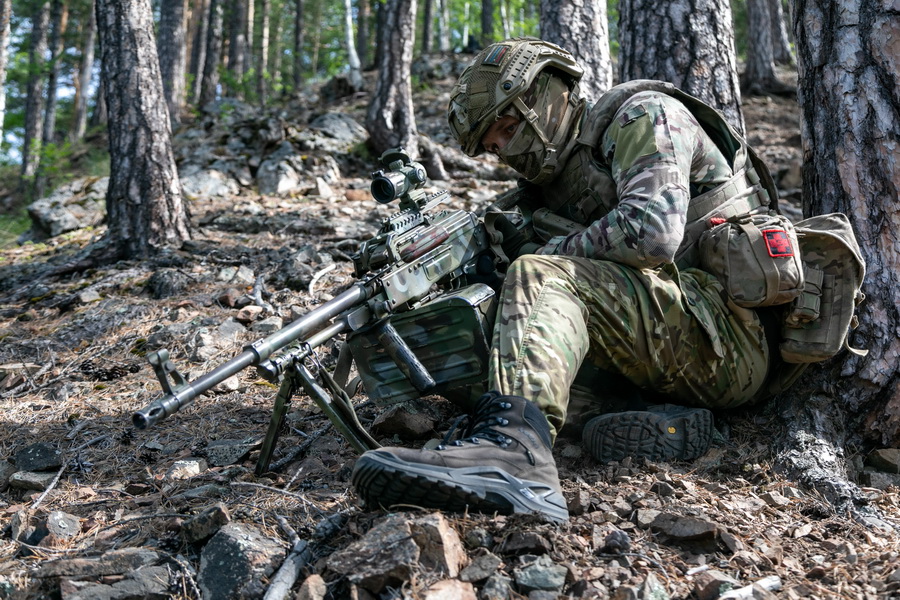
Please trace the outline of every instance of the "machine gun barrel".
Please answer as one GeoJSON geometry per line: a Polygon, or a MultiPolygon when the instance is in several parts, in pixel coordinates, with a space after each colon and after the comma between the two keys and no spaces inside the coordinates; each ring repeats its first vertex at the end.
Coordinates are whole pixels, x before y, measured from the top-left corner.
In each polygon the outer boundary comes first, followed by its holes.
{"type": "Polygon", "coordinates": [[[161,421],[190,404],[199,396],[244,369],[267,360],[275,352],[296,340],[306,337],[339,314],[369,299],[374,293],[374,287],[366,282],[358,282],[338,296],[271,335],[245,347],[242,353],[191,382],[186,382],[168,361],[168,351],[160,351],[150,360],[164,389],[168,393],[132,415],[132,423],[139,429],[144,429],[161,421]],[[174,372],[175,386],[169,382],[167,374],[174,372]]]}

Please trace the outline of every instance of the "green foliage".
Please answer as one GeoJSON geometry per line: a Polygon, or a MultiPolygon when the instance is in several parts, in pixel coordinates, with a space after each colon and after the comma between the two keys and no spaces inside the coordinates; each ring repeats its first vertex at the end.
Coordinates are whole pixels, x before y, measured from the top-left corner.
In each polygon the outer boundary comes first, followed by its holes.
{"type": "Polygon", "coordinates": [[[748,49],[748,28],[747,5],[746,0],[731,0],[731,6],[734,26],[735,44],[735,51],[739,59],[745,60],[748,49]]]}
{"type": "Polygon", "coordinates": [[[8,248],[14,246],[18,237],[30,228],[31,222],[24,208],[21,208],[11,213],[7,214],[0,213],[0,248],[8,248]]]}

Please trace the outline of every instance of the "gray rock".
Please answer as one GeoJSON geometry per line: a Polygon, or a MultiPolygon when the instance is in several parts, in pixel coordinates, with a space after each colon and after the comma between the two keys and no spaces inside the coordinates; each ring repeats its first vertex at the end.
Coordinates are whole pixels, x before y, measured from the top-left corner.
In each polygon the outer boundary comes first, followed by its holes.
{"type": "Polygon", "coordinates": [[[208,466],[205,460],[201,458],[191,458],[177,461],[168,469],[164,476],[165,480],[170,481],[186,479],[193,477],[207,470],[208,466]]]}
{"type": "Polygon", "coordinates": [[[368,137],[368,133],[366,129],[347,114],[334,112],[321,115],[312,121],[309,126],[311,129],[321,133],[330,138],[342,144],[341,149],[346,150],[357,144],[365,142],[368,137]]]}
{"type": "Polygon", "coordinates": [[[217,169],[208,168],[192,172],[187,175],[180,176],[183,193],[189,198],[201,199],[215,197],[229,197],[237,195],[240,191],[240,187],[236,181],[217,169]]]}
{"type": "Polygon", "coordinates": [[[9,486],[9,482],[11,477],[17,470],[16,466],[6,461],[0,461],[0,492],[5,491],[9,486]]]}
{"type": "Polygon", "coordinates": [[[147,281],[146,287],[150,292],[152,298],[157,299],[162,299],[177,296],[184,295],[195,282],[191,276],[177,269],[160,269],[152,274],[147,281]]]}
{"type": "Polygon", "coordinates": [[[511,593],[511,579],[499,573],[490,577],[486,582],[482,588],[480,595],[480,600],[509,600],[511,593]]]}
{"type": "Polygon", "coordinates": [[[89,577],[129,573],[142,567],[154,564],[159,561],[159,555],[154,551],[144,548],[125,548],[118,550],[112,550],[99,557],[64,559],[40,563],[35,573],[38,578],[52,577],[89,577]]]}
{"type": "Polygon", "coordinates": [[[376,594],[380,592],[386,585],[407,581],[417,567],[421,552],[413,538],[409,523],[404,515],[392,514],[378,521],[361,539],[330,555],[326,560],[328,568],[340,574],[347,576],[349,580],[376,594]]]}
{"type": "Polygon", "coordinates": [[[161,566],[152,566],[138,569],[125,579],[109,585],[91,582],[66,580],[61,583],[60,588],[62,600],[165,600],[172,597],[170,593],[171,576],[169,568],[161,566]]]}
{"type": "Polygon", "coordinates": [[[485,528],[476,527],[469,530],[465,533],[465,543],[467,547],[472,549],[481,548],[489,548],[493,546],[494,542],[494,538],[485,528]]]}
{"type": "Polygon", "coordinates": [[[535,590],[559,591],[564,587],[567,570],[564,566],[555,564],[549,556],[543,555],[528,565],[515,569],[514,574],[515,580],[520,589],[526,593],[535,590]]]}
{"type": "Polygon", "coordinates": [[[230,513],[224,504],[219,503],[210,507],[186,521],[182,527],[182,532],[186,540],[191,543],[196,543],[210,538],[231,521],[230,513]]]}
{"type": "Polygon", "coordinates": [[[900,473],[900,448],[885,448],[873,451],[866,459],[866,464],[882,472],[896,474],[900,473]]]}
{"type": "Polygon", "coordinates": [[[172,497],[174,502],[207,498],[210,499],[219,498],[225,495],[229,492],[229,488],[215,484],[205,484],[185,491],[172,497]]]}
{"type": "Polygon", "coordinates": [[[896,486],[900,487],[900,475],[875,471],[865,471],[859,474],[860,482],[863,486],[884,490],[892,486],[896,486]]]}
{"type": "Polygon", "coordinates": [[[9,486],[15,488],[29,490],[43,491],[47,489],[55,477],[56,474],[52,472],[38,472],[18,471],[11,476],[9,480],[9,486]]]}
{"type": "Polygon", "coordinates": [[[38,442],[30,445],[16,453],[14,460],[16,467],[22,471],[47,471],[59,469],[62,465],[62,460],[60,451],[52,445],[42,442],[38,442]]]}
{"type": "Polygon", "coordinates": [[[280,564],[285,554],[284,548],[270,539],[255,527],[247,524],[230,523],[219,530],[206,545],[202,551],[198,582],[203,598],[249,599],[261,597],[265,589],[264,578],[272,574],[280,564]]]}
{"type": "Polygon", "coordinates": [[[261,442],[253,440],[249,441],[245,440],[216,440],[209,443],[206,449],[207,461],[214,466],[225,466],[234,464],[238,462],[246,456],[253,450],[261,446],[261,442]]]}
{"type": "Polygon", "coordinates": [[[711,569],[697,575],[694,584],[694,592],[699,600],[714,600],[727,591],[740,587],[740,583],[729,575],[715,569],[711,569]]]}
{"type": "Polygon", "coordinates": [[[376,418],[371,427],[373,432],[381,435],[390,437],[396,435],[403,439],[420,439],[433,432],[437,421],[426,412],[422,403],[408,404],[404,403],[393,406],[376,418]]]}
{"type": "Polygon", "coordinates": [[[497,570],[502,562],[501,558],[488,551],[486,551],[472,558],[472,562],[462,570],[459,577],[462,581],[471,582],[477,582],[486,579],[494,574],[497,570]]]}
{"type": "Polygon", "coordinates": [[[254,323],[250,328],[253,332],[265,335],[275,332],[283,328],[283,319],[277,316],[273,316],[254,323]]]}
{"type": "Polygon", "coordinates": [[[56,189],[52,194],[29,205],[27,210],[32,222],[32,229],[27,235],[27,239],[41,240],[86,227],[99,225],[105,217],[105,199],[109,178],[98,178],[89,177],[74,180],[56,189]]]}
{"type": "Polygon", "coordinates": [[[255,284],[256,275],[253,270],[243,264],[236,267],[232,266],[226,267],[221,270],[216,278],[220,281],[243,286],[255,284]]]}
{"type": "Polygon", "coordinates": [[[547,538],[537,533],[529,531],[513,531],[506,539],[503,544],[500,551],[505,554],[544,554],[548,552],[552,549],[552,545],[547,538]]]}
{"type": "Polygon", "coordinates": [[[299,189],[304,182],[302,174],[306,171],[299,151],[289,142],[285,141],[281,143],[277,150],[269,155],[261,162],[257,171],[257,184],[260,194],[267,195],[276,195],[285,194],[299,189]]]}
{"type": "Polygon", "coordinates": [[[53,511],[49,513],[46,524],[49,533],[55,541],[62,541],[74,538],[81,532],[81,522],[79,518],[73,515],[60,511],[53,511]]]}

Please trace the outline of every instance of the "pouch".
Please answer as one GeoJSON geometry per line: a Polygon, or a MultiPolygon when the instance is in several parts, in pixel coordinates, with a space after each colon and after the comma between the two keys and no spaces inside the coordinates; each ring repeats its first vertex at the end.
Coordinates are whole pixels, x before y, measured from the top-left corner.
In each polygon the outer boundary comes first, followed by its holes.
{"type": "Polygon", "coordinates": [[[711,227],[702,234],[699,241],[700,267],[716,276],[723,285],[728,296],[736,305],[747,308],[755,308],[779,305],[790,302],[800,295],[804,286],[804,270],[801,262],[797,234],[793,225],[785,216],[774,214],[743,214],[726,219],[716,218],[710,219],[711,227]]]}

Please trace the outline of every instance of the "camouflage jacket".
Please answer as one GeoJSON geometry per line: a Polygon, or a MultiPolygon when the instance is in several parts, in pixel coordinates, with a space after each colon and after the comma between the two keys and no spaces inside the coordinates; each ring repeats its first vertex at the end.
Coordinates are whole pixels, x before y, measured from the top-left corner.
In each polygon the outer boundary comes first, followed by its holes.
{"type": "MultiPolygon", "coordinates": [[[[541,188],[544,204],[558,214],[587,226],[582,232],[551,238],[538,254],[559,254],[609,260],[640,268],[654,267],[673,262],[686,245],[686,227],[732,197],[740,195],[758,180],[751,165],[750,177],[745,177],[743,166],[748,165],[746,144],[715,111],[696,100],[678,92],[702,112],[707,123],[720,119],[718,139],[714,141],[684,102],[658,90],[631,92],[645,82],[632,82],[608,91],[622,99],[611,118],[602,111],[605,94],[598,106],[586,108],[578,128],[560,158],[566,165],[554,180],[541,188]]],[[[769,193],[762,191],[758,200],[741,208],[753,208],[768,203],[769,193]]]]}

